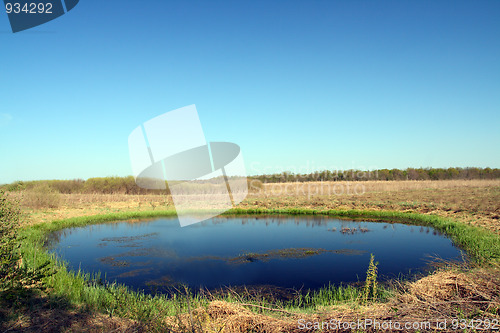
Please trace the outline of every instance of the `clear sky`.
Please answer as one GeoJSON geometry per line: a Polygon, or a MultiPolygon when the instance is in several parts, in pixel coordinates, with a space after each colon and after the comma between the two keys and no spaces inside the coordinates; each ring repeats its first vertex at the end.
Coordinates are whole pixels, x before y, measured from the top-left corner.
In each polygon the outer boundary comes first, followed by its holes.
{"type": "Polygon", "coordinates": [[[145,121],[170,110],[196,103],[207,141],[228,141],[240,144],[249,174],[286,170],[309,172],[318,169],[436,167],[460,166],[500,167],[500,1],[192,1],[147,0],[143,1],[81,0],[79,5],[62,17],[36,28],[12,34],[6,13],[0,13],[0,184],[17,180],[82,178],[131,174],[127,139],[132,130],[145,121]]]}

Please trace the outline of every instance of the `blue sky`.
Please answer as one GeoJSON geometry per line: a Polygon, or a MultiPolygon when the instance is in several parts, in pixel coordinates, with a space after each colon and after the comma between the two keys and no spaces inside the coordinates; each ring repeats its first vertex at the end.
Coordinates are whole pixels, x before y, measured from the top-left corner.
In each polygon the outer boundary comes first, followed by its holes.
{"type": "Polygon", "coordinates": [[[207,141],[234,141],[241,146],[248,173],[253,174],[283,170],[311,171],[318,169],[436,167],[461,166],[500,167],[500,1],[178,1],[149,0],[145,1],[81,0],[79,5],[67,14],[39,27],[15,34],[11,33],[7,15],[0,16],[0,184],[16,180],[83,178],[131,174],[127,142],[129,133],[141,123],[165,112],[196,103],[207,141]]]}

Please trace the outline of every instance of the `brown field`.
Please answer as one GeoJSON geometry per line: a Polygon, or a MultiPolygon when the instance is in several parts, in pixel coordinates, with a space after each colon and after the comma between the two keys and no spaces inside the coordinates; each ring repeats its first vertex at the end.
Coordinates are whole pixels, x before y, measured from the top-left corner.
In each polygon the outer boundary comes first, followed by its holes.
{"type": "MultiPolygon", "coordinates": [[[[355,209],[378,210],[393,210],[451,217],[460,221],[483,227],[496,233],[500,233],[500,180],[444,180],[442,181],[384,181],[284,183],[264,184],[262,189],[251,188],[250,195],[237,207],[244,208],[288,208],[292,207],[324,209],[355,209]]],[[[95,194],[59,194],[59,200],[56,208],[31,209],[25,202],[25,210],[29,223],[38,223],[78,216],[86,216],[123,211],[143,211],[173,208],[173,204],[169,196],[154,195],[95,194]]]]}
{"type": "MultiPolygon", "coordinates": [[[[490,267],[472,267],[461,265],[447,265],[431,275],[414,282],[401,282],[398,293],[386,303],[363,306],[344,305],[320,309],[314,313],[290,313],[277,309],[257,309],[246,305],[216,301],[211,302],[208,307],[195,309],[190,316],[186,315],[181,318],[165,318],[174,326],[178,325],[180,320],[186,323],[198,318],[203,332],[314,332],[297,329],[297,319],[324,321],[332,319],[347,321],[368,318],[397,321],[451,320],[458,317],[479,316],[483,318],[499,318],[500,308],[500,267],[494,264],[490,267]]],[[[461,222],[479,226],[495,233],[500,233],[500,180],[454,180],[450,181],[385,181],[265,184],[260,191],[253,190],[238,207],[243,208],[292,208],[390,210],[431,214],[452,218],[461,222]]],[[[32,224],[78,216],[102,214],[123,211],[141,211],[174,208],[169,197],[157,195],[91,194],[72,194],[59,196],[54,208],[31,209],[28,202],[24,201],[24,212],[28,223],[32,224]]],[[[45,305],[35,306],[32,313],[24,316],[31,319],[13,326],[32,332],[55,330],[73,332],[142,332],[155,331],[152,327],[128,319],[110,318],[102,314],[56,313],[45,305]]],[[[454,330],[436,330],[441,332],[454,330]]]]}

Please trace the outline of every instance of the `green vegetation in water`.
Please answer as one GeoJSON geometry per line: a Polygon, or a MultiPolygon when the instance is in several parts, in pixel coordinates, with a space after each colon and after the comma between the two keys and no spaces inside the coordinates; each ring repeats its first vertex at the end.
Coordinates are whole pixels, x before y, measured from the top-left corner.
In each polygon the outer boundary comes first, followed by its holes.
{"type": "Polygon", "coordinates": [[[288,259],[292,258],[294,259],[308,257],[325,253],[332,253],[348,255],[361,255],[364,251],[353,250],[349,249],[331,250],[311,248],[290,248],[286,249],[270,250],[263,253],[245,253],[233,258],[225,259],[228,263],[233,263],[238,264],[255,262],[260,261],[268,261],[274,259],[288,259]]]}
{"type": "Polygon", "coordinates": [[[229,264],[243,264],[257,262],[261,261],[266,262],[275,259],[296,259],[308,257],[325,253],[331,253],[345,255],[361,255],[367,251],[351,249],[328,250],[320,248],[288,248],[286,249],[282,249],[270,250],[262,253],[250,252],[243,253],[235,257],[211,256],[213,255],[206,256],[192,257],[185,259],[191,261],[216,260],[224,261],[229,264]]]}
{"type": "Polygon", "coordinates": [[[113,267],[126,267],[130,266],[129,262],[125,261],[116,260],[114,257],[103,257],[105,258],[100,258],[100,262],[104,264],[109,265],[113,267]]]}
{"type": "Polygon", "coordinates": [[[148,239],[158,235],[160,233],[154,232],[156,233],[150,233],[141,235],[133,236],[112,237],[103,238],[101,241],[104,242],[117,242],[119,243],[132,242],[140,240],[148,239]]]}
{"type": "MultiPolygon", "coordinates": [[[[178,258],[178,254],[172,250],[168,250],[160,248],[139,248],[137,249],[116,254],[112,256],[108,256],[99,258],[100,262],[114,267],[126,267],[130,266],[130,262],[123,260],[117,260],[117,258],[132,257],[145,257],[143,256],[152,257],[174,258],[178,258]]],[[[136,266],[144,266],[150,264],[150,261],[139,262],[135,261],[134,264],[136,266]]]]}

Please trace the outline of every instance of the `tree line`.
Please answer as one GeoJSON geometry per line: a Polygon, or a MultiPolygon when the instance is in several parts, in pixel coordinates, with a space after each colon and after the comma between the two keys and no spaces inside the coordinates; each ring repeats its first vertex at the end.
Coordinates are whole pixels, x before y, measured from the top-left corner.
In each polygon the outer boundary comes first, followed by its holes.
{"type": "Polygon", "coordinates": [[[494,168],[479,168],[473,167],[461,168],[452,167],[448,168],[418,168],[396,169],[380,169],[368,171],[351,169],[349,170],[338,170],[336,171],[326,170],[314,172],[307,174],[297,174],[290,172],[285,172],[266,175],[252,176],[264,183],[296,182],[299,181],[303,182],[318,181],[363,181],[372,180],[389,181],[412,180],[461,180],[484,179],[496,179],[500,178],[500,169],[494,168]]]}
{"type": "Polygon", "coordinates": [[[137,185],[133,176],[129,176],[127,177],[102,177],[90,178],[86,180],[81,179],[65,180],[49,180],[27,181],[18,181],[1,186],[0,187],[7,191],[11,191],[34,190],[42,188],[48,188],[62,194],[74,194],[76,193],[85,194],[156,194],[165,193],[165,190],[151,190],[142,188],[137,185]]]}
{"type": "MultiPolygon", "coordinates": [[[[253,185],[265,183],[296,182],[327,181],[363,181],[372,180],[389,181],[412,180],[449,180],[496,179],[500,179],[500,169],[494,168],[481,168],[469,167],[467,168],[408,168],[403,170],[399,169],[381,169],[369,171],[353,170],[334,171],[328,170],[314,172],[307,174],[296,174],[289,172],[261,175],[248,177],[253,185]]],[[[31,190],[45,188],[64,194],[83,193],[96,194],[168,194],[168,184],[166,190],[151,190],[142,188],[137,185],[133,176],[125,177],[98,177],[89,179],[22,181],[17,181],[10,184],[0,185],[0,190],[11,191],[31,190]]]]}

